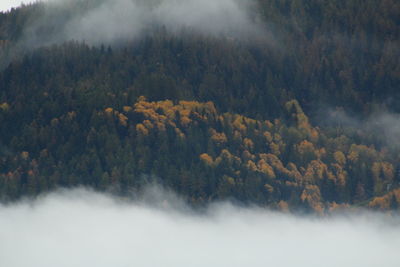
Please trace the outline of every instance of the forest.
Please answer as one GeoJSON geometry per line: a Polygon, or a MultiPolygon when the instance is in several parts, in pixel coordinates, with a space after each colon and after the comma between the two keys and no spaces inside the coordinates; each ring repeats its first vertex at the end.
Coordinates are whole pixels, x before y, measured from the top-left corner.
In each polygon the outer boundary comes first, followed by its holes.
{"type": "Polygon", "coordinates": [[[82,185],[126,195],[150,183],[158,183],[177,192],[194,206],[200,206],[215,200],[228,200],[292,212],[313,212],[323,214],[339,210],[363,208],[390,211],[398,210],[400,199],[400,129],[400,54],[400,1],[393,0],[256,0],[250,9],[251,17],[262,29],[250,37],[229,33],[216,35],[199,32],[187,25],[173,31],[165,25],[150,25],[141,30],[140,37],[114,42],[106,41],[98,43],[83,40],[55,37],[75,14],[84,14],[98,4],[95,0],[73,0],[69,5],[51,9],[44,2],[27,5],[0,14],[0,200],[5,202],[46,192],[58,187],[71,187],[82,185]]]}

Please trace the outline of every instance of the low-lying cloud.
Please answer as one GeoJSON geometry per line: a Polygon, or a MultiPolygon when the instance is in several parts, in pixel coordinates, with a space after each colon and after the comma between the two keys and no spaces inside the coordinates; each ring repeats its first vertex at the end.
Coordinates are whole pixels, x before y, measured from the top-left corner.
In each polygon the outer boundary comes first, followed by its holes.
{"type": "Polygon", "coordinates": [[[398,249],[400,245],[400,230],[399,226],[376,214],[318,219],[314,218],[302,218],[255,208],[240,208],[227,204],[216,204],[208,208],[205,213],[194,213],[175,197],[154,190],[141,200],[132,201],[117,199],[110,196],[83,189],[60,191],[32,201],[24,201],[14,204],[0,206],[0,266],[14,267],[37,266],[45,267],[60,266],[90,267],[113,266],[119,267],[134,266],[186,266],[264,266],[286,267],[293,266],[328,266],[356,267],[381,266],[390,267],[398,266],[398,249]]]}
{"type": "Polygon", "coordinates": [[[268,35],[259,22],[255,22],[254,15],[251,11],[256,9],[256,2],[252,0],[128,0],[50,0],[45,2],[45,14],[31,22],[29,27],[25,30],[22,42],[32,47],[72,40],[84,41],[91,44],[110,43],[134,39],[149,32],[153,27],[162,27],[171,33],[179,33],[182,29],[195,33],[244,39],[249,38],[266,39],[268,35]],[[50,36],[46,36],[46,32],[51,32],[50,36]]]}

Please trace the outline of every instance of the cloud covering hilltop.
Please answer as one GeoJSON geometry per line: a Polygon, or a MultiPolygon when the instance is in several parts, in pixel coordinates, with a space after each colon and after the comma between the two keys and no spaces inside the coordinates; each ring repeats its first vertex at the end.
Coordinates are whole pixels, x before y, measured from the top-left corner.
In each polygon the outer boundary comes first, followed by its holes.
{"type": "Polygon", "coordinates": [[[162,28],[171,33],[180,33],[182,29],[194,33],[216,36],[225,36],[244,39],[255,38],[268,42],[272,42],[271,36],[264,27],[257,20],[254,16],[257,5],[255,1],[251,0],[150,0],[146,1],[140,0],[50,0],[45,2],[44,13],[31,21],[24,30],[20,43],[28,47],[35,47],[72,40],[84,41],[91,44],[110,43],[112,44],[134,39],[150,31],[154,28],[162,28]]]}

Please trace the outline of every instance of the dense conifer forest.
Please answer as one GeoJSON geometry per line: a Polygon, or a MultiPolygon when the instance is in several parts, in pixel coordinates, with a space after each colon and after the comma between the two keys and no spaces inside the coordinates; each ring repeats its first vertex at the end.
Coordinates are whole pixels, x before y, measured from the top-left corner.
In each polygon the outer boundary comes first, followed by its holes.
{"type": "Polygon", "coordinates": [[[400,117],[400,1],[394,0],[253,0],[252,19],[263,29],[248,37],[227,34],[213,35],[198,33],[185,26],[174,32],[160,25],[150,25],[140,33],[140,37],[118,42],[91,43],[84,40],[54,40],[54,36],[63,29],[65,21],[77,13],[84,13],[97,3],[92,0],[71,1],[68,8],[56,8],[49,14],[46,4],[40,3],[23,6],[0,15],[0,200],[7,201],[48,191],[59,186],[68,187],[83,185],[124,194],[138,189],[148,183],[156,182],[173,189],[194,205],[226,199],[289,211],[314,211],[321,214],[338,209],[362,207],[384,210],[398,210],[400,193],[400,117]],[[35,41],[26,37],[34,30],[35,41]]]}

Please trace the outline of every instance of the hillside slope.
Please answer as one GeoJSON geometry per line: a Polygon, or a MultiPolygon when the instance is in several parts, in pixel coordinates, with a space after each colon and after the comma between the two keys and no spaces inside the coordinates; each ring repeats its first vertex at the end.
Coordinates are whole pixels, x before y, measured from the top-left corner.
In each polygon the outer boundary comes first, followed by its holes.
{"type": "Polygon", "coordinates": [[[230,30],[220,34],[188,25],[173,29],[168,25],[147,24],[135,38],[100,42],[69,40],[64,29],[78,18],[85,18],[108,0],[76,0],[67,5],[53,6],[41,3],[25,6],[0,15],[0,199],[13,200],[25,195],[35,195],[59,186],[87,185],[103,190],[114,190],[122,194],[137,189],[149,182],[156,182],[172,188],[195,205],[215,200],[228,199],[281,209],[313,211],[321,213],[341,207],[358,206],[385,209],[397,209],[399,200],[400,162],[398,136],[400,88],[400,38],[399,3],[393,0],[345,1],[306,0],[292,1],[258,0],[248,11],[257,30],[248,35],[230,30]]]}

